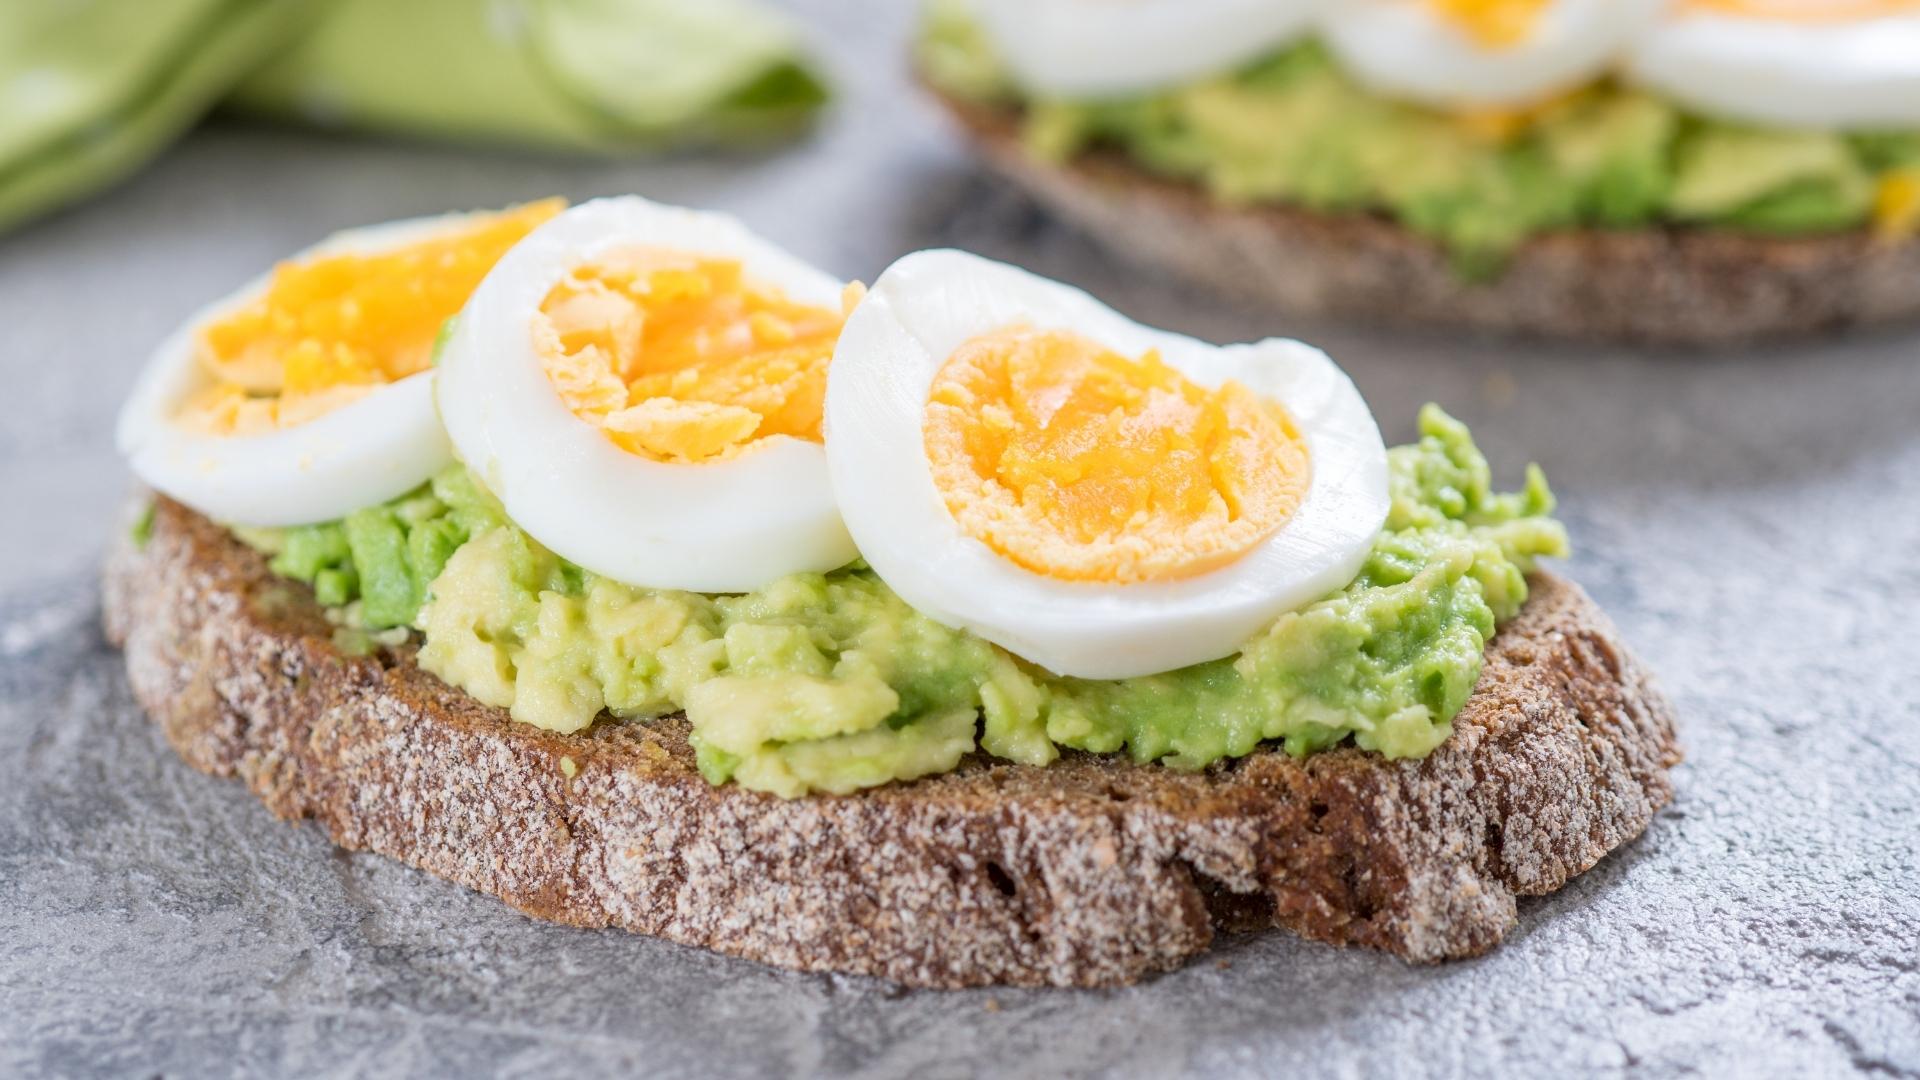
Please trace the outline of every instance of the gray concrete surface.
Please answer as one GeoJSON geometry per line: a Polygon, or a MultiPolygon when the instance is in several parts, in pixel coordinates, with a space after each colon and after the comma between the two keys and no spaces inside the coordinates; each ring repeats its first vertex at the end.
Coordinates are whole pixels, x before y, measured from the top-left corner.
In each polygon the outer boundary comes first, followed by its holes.
{"type": "Polygon", "coordinates": [[[1257,1075],[1920,1074],[1920,711],[1920,337],[1910,334],[1710,358],[1551,350],[1288,324],[1119,269],[977,173],[930,110],[907,93],[889,48],[905,4],[818,4],[847,95],[817,136],[783,154],[645,164],[572,163],[216,126],[110,197],[0,240],[0,895],[0,1076],[660,1073],[664,1075],[1257,1075]],[[871,278],[894,255],[929,244],[962,244],[1085,284],[1140,318],[1222,340],[1285,331],[1318,340],[1353,372],[1392,437],[1407,435],[1418,403],[1436,398],[1471,421],[1508,481],[1530,456],[1548,468],[1579,549],[1567,569],[1607,605],[1677,699],[1688,753],[1677,802],[1646,835],[1557,896],[1526,903],[1511,942],[1484,960],[1427,969],[1269,934],[1233,940],[1212,960],[1133,990],[908,994],[875,982],[792,975],[649,940],[535,924],[490,900],[376,857],[334,852],[315,829],[278,824],[237,785],[190,773],[141,718],[97,629],[93,571],[128,482],[108,443],[111,417],[147,349],[187,311],[332,228],[455,207],[628,191],[738,210],[774,239],[840,273],[871,278]]]}

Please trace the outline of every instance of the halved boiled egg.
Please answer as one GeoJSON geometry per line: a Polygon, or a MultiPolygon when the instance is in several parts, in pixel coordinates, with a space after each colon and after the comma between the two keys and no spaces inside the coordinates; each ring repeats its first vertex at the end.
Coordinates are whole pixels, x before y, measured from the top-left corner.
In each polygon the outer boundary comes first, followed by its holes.
{"type": "Polygon", "coordinates": [[[1920,0],[1683,0],[1671,18],[1643,37],[1629,60],[1629,74],[1637,81],[1699,111],[1736,120],[1772,125],[1825,128],[1910,128],[1920,123],[1920,0]]]}
{"type": "Polygon", "coordinates": [[[1330,0],[974,0],[977,17],[1016,79],[1030,92],[1066,98],[1097,98],[1147,91],[1218,73],[1253,60],[1306,33],[1330,0]]]}
{"type": "Polygon", "coordinates": [[[1633,40],[1657,19],[1670,0],[1348,0],[1330,9],[1322,24],[1327,42],[1354,79],[1374,90],[1439,108],[1526,106],[1593,81],[1620,58],[1633,40]]]}
{"type": "Polygon", "coordinates": [[[903,257],[882,275],[840,334],[826,396],[827,455],[844,519],[868,564],[911,606],[946,624],[965,628],[1054,673],[1093,679],[1158,673],[1231,654],[1280,614],[1325,596],[1349,582],[1365,560],[1389,510],[1386,454],[1377,426],[1352,382],[1320,350],[1286,339],[1220,347],[1137,324],[1072,287],[962,252],[930,250],[903,257]]]}
{"type": "Polygon", "coordinates": [[[345,231],[280,265],[267,276],[194,316],[159,347],[118,418],[117,444],[146,484],[222,522],[251,526],[282,526],[330,520],[401,495],[451,463],[451,452],[432,405],[431,369],[435,338],[502,253],[565,205],[553,199],[497,213],[452,214],[345,231]]]}
{"type": "Polygon", "coordinates": [[[551,550],[587,569],[630,585],[721,593],[750,591],[791,572],[833,570],[856,554],[835,506],[819,429],[826,374],[846,309],[860,293],[760,239],[731,217],[622,197],[587,202],[547,223],[505,256],[476,290],[443,350],[438,381],[439,411],[460,458],[480,475],[516,524],[551,550]]]}

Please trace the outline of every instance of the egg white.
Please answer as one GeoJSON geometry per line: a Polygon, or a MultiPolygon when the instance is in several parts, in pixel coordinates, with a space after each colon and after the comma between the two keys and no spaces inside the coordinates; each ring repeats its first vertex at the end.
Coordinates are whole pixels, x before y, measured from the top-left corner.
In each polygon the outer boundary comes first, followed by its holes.
{"type": "Polygon", "coordinates": [[[1701,11],[1676,17],[1643,36],[1627,63],[1631,79],[1699,112],[1728,119],[1768,125],[1832,129],[1887,127],[1910,128],[1920,125],[1920,13],[1838,23],[1772,20],[1701,11]]]}
{"type": "Polygon", "coordinates": [[[1325,596],[1350,582],[1365,561],[1390,507],[1385,449],[1372,415],[1349,378],[1319,349],[1281,339],[1221,347],[1137,324],[1075,288],[966,253],[941,249],[907,255],[882,274],[842,332],[829,377],[825,417],[828,460],[843,516],[863,556],[882,579],[914,608],[945,624],[965,628],[1054,673],[1091,678],[1119,678],[1161,672],[1231,654],[1280,614],[1325,596]],[[934,483],[924,446],[923,419],[930,386],[938,370],[960,344],[1021,321],[1040,328],[1071,329],[1127,356],[1158,349],[1164,361],[1204,387],[1233,379],[1288,408],[1308,443],[1313,473],[1298,511],[1277,533],[1226,567],[1189,578],[1123,585],[1059,580],[1022,568],[961,530],[934,483]]]}
{"type": "MultiPolygon", "coordinates": [[[[452,462],[452,451],[434,411],[430,371],[395,381],[304,423],[256,435],[221,435],[192,431],[175,420],[184,402],[213,379],[195,358],[201,329],[255,300],[267,290],[271,275],[262,275],[233,295],[197,312],[159,346],[117,418],[116,444],[138,477],[153,488],[223,523],[260,527],[287,526],[330,520],[406,493],[452,462]]],[[[414,243],[457,226],[472,215],[452,214],[347,230],[293,257],[297,260],[346,253],[373,253],[414,243]]]]}
{"type": "Polygon", "coordinates": [[[1634,39],[1656,21],[1670,0],[1556,0],[1542,13],[1529,38],[1510,47],[1488,48],[1423,2],[1412,0],[1345,0],[1329,10],[1322,24],[1326,40],[1345,70],[1359,83],[1383,94],[1443,108],[1517,106],[1530,104],[1594,80],[1618,61],[1634,39]]]}
{"type": "Polygon", "coordinates": [[[857,555],[836,509],[821,444],[786,436],[762,438],[731,459],[696,464],[659,462],[628,453],[566,407],[542,367],[531,324],[547,294],[572,268],[616,249],[646,246],[739,259],[747,277],[781,288],[792,300],[838,310],[842,283],[759,238],[730,216],[667,206],[630,196],[584,202],[543,224],[500,260],[471,297],[442,353],[436,392],[440,413],[459,456],[498,497],[513,522],[549,549],[593,572],[631,585],[719,593],[746,592],[793,572],[832,570],[857,555]]]}
{"type": "Polygon", "coordinates": [[[1066,98],[1099,98],[1143,92],[1223,72],[1257,58],[1304,34],[1330,0],[974,0],[976,16],[1016,80],[1031,93],[1066,98]]]}

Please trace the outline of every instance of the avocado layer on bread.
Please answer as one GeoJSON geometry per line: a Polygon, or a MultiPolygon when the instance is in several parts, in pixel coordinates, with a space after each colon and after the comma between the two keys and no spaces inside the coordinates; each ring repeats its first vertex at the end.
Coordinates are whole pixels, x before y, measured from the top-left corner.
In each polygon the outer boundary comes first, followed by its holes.
{"type": "Polygon", "coordinates": [[[918,50],[921,72],[941,93],[962,101],[1020,110],[1027,151],[1042,160],[1063,162],[1093,147],[1113,148],[1149,173],[1194,183],[1224,206],[1284,205],[1331,213],[1378,213],[1443,246],[1463,276],[1493,276],[1522,242],[1546,232],[1573,227],[1632,229],[1668,225],[1704,226],[1763,236],[1799,236],[1874,229],[1890,236],[1920,224],[1920,132],[1842,132],[1753,128],[1698,116],[1647,93],[1604,82],[1529,109],[1448,113],[1390,100],[1348,79],[1318,43],[1293,44],[1236,71],[1168,90],[1101,101],[1052,101],[1021,94],[965,11],[953,3],[932,6],[918,50]]]}
{"type": "Polygon", "coordinates": [[[338,521],[286,530],[242,530],[243,539],[272,552],[275,572],[310,584],[318,602],[340,609],[341,643],[365,649],[395,627],[421,631],[420,666],[519,721],[552,731],[580,731],[601,715],[647,718],[685,711],[704,776],[790,797],[813,791],[841,792],[950,770],[975,749],[1026,765],[1046,765],[1066,749],[1114,753],[1191,771],[1273,742],[1299,757],[1347,742],[1390,758],[1422,758],[1442,742],[1481,674],[1485,643],[1524,603],[1535,557],[1564,555],[1567,542],[1543,474],[1530,468],[1522,492],[1495,494],[1487,462],[1464,426],[1431,405],[1420,414],[1420,441],[1389,451],[1392,512],[1358,578],[1328,598],[1280,618],[1232,657],[1154,676],[1112,681],[1059,678],[913,610],[861,563],[830,573],[789,576],[745,595],[724,596],[631,587],[584,571],[546,550],[513,523],[468,472],[456,467],[416,493],[338,521]]]}

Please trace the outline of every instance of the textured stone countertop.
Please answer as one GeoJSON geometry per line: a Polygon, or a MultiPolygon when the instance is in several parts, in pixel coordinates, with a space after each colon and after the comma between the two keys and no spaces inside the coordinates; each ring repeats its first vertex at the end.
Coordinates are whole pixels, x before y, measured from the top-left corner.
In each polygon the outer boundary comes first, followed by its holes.
{"type": "Polygon", "coordinates": [[[1292,324],[1120,268],[979,175],[931,108],[906,91],[896,48],[904,3],[821,3],[818,35],[844,82],[841,106],[813,137],[780,153],[635,164],[563,161],[224,127],[197,134],[128,187],[0,240],[0,1070],[0,1075],[587,1074],[627,1068],[676,1075],[1251,1074],[1414,1075],[1486,1072],[1920,1075],[1920,629],[1920,336],[1902,335],[1706,357],[1520,347],[1292,324]],[[539,925],[488,899],[378,857],[335,852],[314,828],[277,823],[237,784],[191,773],[140,716],[98,628],[94,572],[128,482],[110,447],[111,417],[150,345],[191,310],[334,227],[562,192],[576,198],[625,191],[736,210],[777,241],[840,274],[869,278],[900,252],[960,244],[1083,284],[1143,320],[1225,341],[1279,332],[1315,339],[1354,374],[1392,441],[1407,437],[1419,402],[1437,399],[1471,422],[1507,483],[1531,457],[1553,478],[1579,550],[1566,569],[1603,603],[1676,700],[1687,753],[1676,802],[1647,833],[1558,895],[1525,903],[1506,946],[1481,960],[1427,968],[1268,934],[1227,941],[1214,958],[1141,987],[1108,992],[905,993],[878,982],[795,975],[636,937],[539,925]]]}

